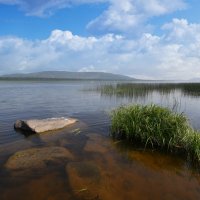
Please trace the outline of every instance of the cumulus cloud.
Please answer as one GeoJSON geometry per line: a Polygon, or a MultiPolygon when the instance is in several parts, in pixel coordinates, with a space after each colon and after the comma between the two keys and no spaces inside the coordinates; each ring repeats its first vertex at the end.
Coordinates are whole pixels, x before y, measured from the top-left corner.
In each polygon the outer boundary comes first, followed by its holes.
{"type": "Polygon", "coordinates": [[[187,44],[191,43],[191,44],[197,41],[200,42],[200,24],[189,24],[187,20],[186,19],[182,19],[180,20],[175,18],[171,23],[166,23],[168,24],[163,25],[162,29],[168,32],[167,38],[165,38],[169,41],[174,41],[177,43],[184,44],[189,43],[187,44]]]}
{"type": "Polygon", "coordinates": [[[118,31],[119,32],[129,32],[133,33],[140,28],[144,30],[144,25],[150,18],[170,13],[179,10],[186,8],[186,3],[182,0],[173,0],[173,3],[169,3],[169,0],[147,0],[149,1],[143,0],[110,0],[110,4],[109,8],[105,11],[98,17],[90,22],[87,27],[90,30],[96,31],[97,30],[102,32],[106,30],[112,32],[118,31]]]}
{"type": "Polygon", "coordinates": [[[129,39],[123,36],[114,34],[106,34],[100,37],[82,37],[74,34],[69,31],[54,30],[48,38],[44,40],[31,41],[12,37],[4,37],[0,38],[0,74],[21,72],[19,71],[27,72],[47,70],[91,71],[101,71],[117,73],[134,76],[138,78],[167,79],[187,79],[195,77],[200,77],[200,24],[190,24],[186,19],[175,19],[171,22],[161,27],[166,31],[164,35],[160,36],[154,35],[147,33],[142,34],[138,39],[129,39]]]}

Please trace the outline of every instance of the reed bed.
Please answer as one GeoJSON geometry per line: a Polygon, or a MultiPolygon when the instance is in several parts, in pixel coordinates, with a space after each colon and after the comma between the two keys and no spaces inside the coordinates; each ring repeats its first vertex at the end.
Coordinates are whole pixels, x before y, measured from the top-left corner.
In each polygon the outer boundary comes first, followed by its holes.
{"type": "Polygon", "coordinates": [[[140,105],[122,106],[112,111],[111,116],[111,133],[114,138],[131,141],[129,142],[134,143],[139,143],[144,146],[145,149],[147,147],[165,150],[176,153],[184,153],[190,159],[195,162],[200,163],[200,133],[194,130],[190,125],[187,117],[182,114],[176,113],[169,109],[165,108],[153,104],[151,105],[140,105]]]}
{"type": "Polygon", "coordinates": [[[104,95],[114,96],[113,95],[124,97],[122,96],[135,97],[143,97],[147,96],[151,93],[153,92],[157,92],[161,94],[169,94],[175,91],[179,91],[184,95],[188,96],[199,97],[200,95],[200,83],[120,83],[116,84],[109,84],[98,86],[98,87],[94,89],[104,95]]]}

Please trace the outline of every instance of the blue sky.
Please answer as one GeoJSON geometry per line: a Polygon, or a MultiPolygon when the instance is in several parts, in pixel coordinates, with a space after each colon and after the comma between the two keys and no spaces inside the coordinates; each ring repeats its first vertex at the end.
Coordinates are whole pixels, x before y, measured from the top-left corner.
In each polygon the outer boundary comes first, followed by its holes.
{"type": "Polygon", "coordinates": [[[75,34],[85,36],[90,34],[85,28],[88,22],[97,17],[107,8],[107,4],[90,5],[90,4],[85,5],[85,4],[63,9],[57,11],[53,14],[49,16],[44,16],[40,17],[34,16],[26,16],[26,14],[17,7],[19,6],[13,6],[0,4],[0,21],[1,25],[0,34],[1,36],[8,35],[13,35],[30,39],[42,39],[47,38],[52,30],[56,29],[67,30],[71,30],[75,34]],[[37,30],[39,31],[32,31],[37,30]]]}
{"type": "Polygon", "coordinates": [[[200,4],[198,0],[156,0],[72,0],[0,0],[0,74],[17,73],[24,73],[51,70],[80,71],[100,71],[118,73],[139,78],[158,79],[188,79],[200,76],[200,4]]]}

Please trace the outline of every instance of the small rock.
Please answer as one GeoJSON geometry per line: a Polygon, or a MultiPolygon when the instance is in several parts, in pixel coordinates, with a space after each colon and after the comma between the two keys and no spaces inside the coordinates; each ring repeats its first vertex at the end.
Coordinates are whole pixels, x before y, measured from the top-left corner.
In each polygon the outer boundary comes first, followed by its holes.
{"type": "Polygon", "coordinates": [[[78,121],[76,119],[68,118],[50,118],[48,119],[43,119],[39,120],[35,119],[29,120],[17,120],[14,125],[15,129],[18,129],[24,131],[28,131],[36,133],[40,133],[48,131],[56,130],[61,129],[69,125],[73,124],[78,121]]]}

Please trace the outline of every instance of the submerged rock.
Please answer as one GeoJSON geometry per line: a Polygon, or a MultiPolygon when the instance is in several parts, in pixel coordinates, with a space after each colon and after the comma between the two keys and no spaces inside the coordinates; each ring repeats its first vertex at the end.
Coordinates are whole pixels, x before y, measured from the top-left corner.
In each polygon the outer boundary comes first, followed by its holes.
{"type": "Polygon", "coordinates": [[[73,159],[73,155],[66,149],[62,147],[45,147],[43,148],[32,148],[30,149],[17,152],[9,158],[5,164],[5,168],[8,170],[17,172],[18,174],[27,172],[32,171],[39,171],[43,169],[45,169],[51,164],[59,164],[66,161],[71,160],[73,159]]]}
{"type": "Polygon", "coordinates": [[[21,130],[23,131],[27,131],[31,132],[40,133],[48,131],[56,130],[61,129],[69,125],[73,124],[78,121],[76,119],[68,118],[47,118],[49,119],[45,119],[37,120],[39,119],[25,120],[17,120],[14,125],[15,129],[21,130]]]}
{"type": "Polygon", "coordinates": [[[107,152],[108,152],[109,148],[108,147],[109,145],[107,140],[100,135],[98,134],[89,134],[87,135],[89,138],[84,148],[84,151],[89,152],[91,152],[103,154],[107,152]]]}
{"type": "Polygon", "coordinates": [[[73,163],[69,163],[66,167],[66,174],[67,172],[69,178],[69,182],[71,187],[74,192],[74,195],[79,199],[99,199],[99,187],[98,187],[101,181],[101,172],[98,166],[92,162],[71,162],[73,163]]]}

